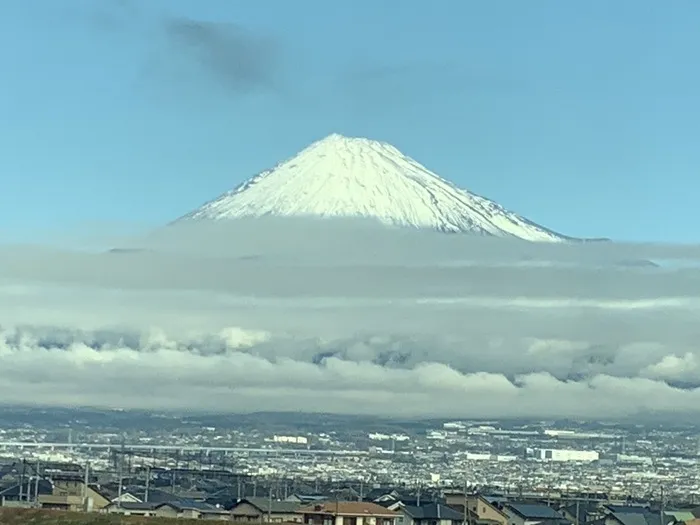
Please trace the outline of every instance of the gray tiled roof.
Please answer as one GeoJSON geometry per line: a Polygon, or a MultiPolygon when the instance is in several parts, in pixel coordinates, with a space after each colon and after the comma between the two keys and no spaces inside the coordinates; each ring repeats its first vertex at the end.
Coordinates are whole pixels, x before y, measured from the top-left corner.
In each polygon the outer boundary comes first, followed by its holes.
{"type": "Polygon", "coordinates": [[[416,506],[404,506],[402,510],[414,519],[444,520],[461,521],[463,520],[463,515],[455,510],[445,505],[437,503],[431,503],[426,505],[416,506]]]}
{"type": "Polygon", "coordinates": [[[525,518],[532,519],[563,520],[563,516],[553,508],[543,504],[512,503],[507,505],[507,507],[517,514],[525,518]]]}
{"type": "Polygon", "coordinates": [[[267,512],[269,508],[272,513],[294,513],[301,507],[300,503],[293,501],[284,501],[274,500],[270,501],[268,498],[246,498],[237,503],[247,502],[262,511],[267,512]]]}

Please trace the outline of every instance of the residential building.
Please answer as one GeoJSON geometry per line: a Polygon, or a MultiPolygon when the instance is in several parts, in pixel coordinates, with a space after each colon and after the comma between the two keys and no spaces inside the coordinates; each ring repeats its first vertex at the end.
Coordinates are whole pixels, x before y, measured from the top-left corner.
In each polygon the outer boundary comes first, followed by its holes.
{"type": "Polygon", "coordinates": [[[344,501],[335,501],[315,504],[302,507],[297,510],[302,517],[302,523],[309,525],[398,525],[398,521],[401,514],[387,509],[380,505],[372,502],[344,501]]]}
{"type": "Polygon", "coordinates": [[[294,501],[303,504],[308,504],[325,501],[329,499],[328,496],[321,494],[297,494],[299,493],[290,495],[286,499],[286,501],[294,501]]]}
{"type": "Polygon", "coordinates": [[[449,493],[444,495],[446,504],[457,511],[463,513],[465,508],[465,502],[469,511],[468,521],[473,525],[477,524],[509,525],[508,516],[493,503],[480,494],[469,494],[465,497],[464,493],[449,493]]]}
{"type": "Polygon", "coordinates": [[[370,501],[377,503],[384,503],[388,502],[399,501],[405,498],[407,496],[400,491],[396,489],[388,488],[377,488],[369,491],[365,496],[365,500],[370,501]]]}
{"type": "Polygon", "coordinates": [[[403,516],[401,521],[401,525],[463,525],[463,514],[446,505],[439,503],[431,503],[419,506],[404,505],[401,509],[403,516]]]}
{"type": "Polygon", "coordinates": [[[11,506],[16,507],[32,505],[37,496],[43,496],[53,494],[53,487],[50,481],[42,479],[38,481],[24,481],[21,485],[18,483],[10,486],[0,491],[0,506],[11,506]]]}
{"type": "Polygon", "coordinates": [[[103,509],[111,503],[109,496],[104,493],[98,486],[89,484],[86,487],[83,480],[76,476],[66,475],[68,476],[56,476],[51,479],[52,485],[52,490],[51,494],[39,494],[38,498],[38,504],[43,508],[61,510],[77,511],[86,510],[99,510],[103,509]]]}
{"type": "Polygon", "coordinates": [[[129,492],[125,492],[120,495],[111,499],[112,502],[133,503],[137,503],[142,502],[142,500],[129,492]]]}
{"type": "Polygon", "coordinates": [[[302,522],[302,516],[296,512],[302,506],[299,502],[271,500],[267,498],[248,498],[237,501],[230,510],[231,515],[234,521],[263,522],[302,522]]]}
{"type": "Polygon", "coordinates": [[[503,511],[508,517],[508,521],[509,525],[561,525],[570,524],[561,513],[548,505],[527,503],[509,503],[503,506],[503,511]]]}
{"type": "Polygon", "coordinates": [[[666,510],[664,513],[667,518],[668,518],[667,522],[680,523],[687,523],[696,519],[695,515],[693,514],[692,509],[678,509],[674,510],[666,510]]]}
{"type": "Polygon", "coordinates": [[[605,525],[667,525],[676,521],[672,515],[664,513],[664,519],[661,518],[661,514],[659,510],[652,510],[645,506],[617,506],[609,505],[604,507],[605,513],[603,520],[605,525]]]}
{"type": "Polygon", "coordinates": [[[575,525],[584,525],[587,523],[593,522],[601,517],[601,510],[596,502],[582,501],[570,502],[559,507],[559,511],[564,517],[567,520],[575,525]]]}
{"type": "Polygon", "coordinates": [[[206,503],[193,501],[185,502],[167,502],[163,503],[153,502],[113,502],[104,508],[104,512],[111,513],[122,514],[128,516],[161,517],[217,520],[230,521],[230,514],[227,510],[219,509],[206,503]]]}

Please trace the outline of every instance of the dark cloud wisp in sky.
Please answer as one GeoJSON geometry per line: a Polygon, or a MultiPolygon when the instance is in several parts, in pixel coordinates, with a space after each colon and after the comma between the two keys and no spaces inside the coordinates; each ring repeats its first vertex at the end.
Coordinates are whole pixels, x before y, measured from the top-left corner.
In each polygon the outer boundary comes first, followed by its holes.
{"type": "Polygon", "coordinates": [[[201,68],[202,72],[208,74],[228,90],[234,93],[244,94],[258,90],[269,90],[275,88],[278,63],[277,48],[274,42],[234,24],[198,21],[184,18],[169,18],[164,20],[162,25],[168,40],[172,46],[171,52],[178,56],[185,56],[201,68]]]}

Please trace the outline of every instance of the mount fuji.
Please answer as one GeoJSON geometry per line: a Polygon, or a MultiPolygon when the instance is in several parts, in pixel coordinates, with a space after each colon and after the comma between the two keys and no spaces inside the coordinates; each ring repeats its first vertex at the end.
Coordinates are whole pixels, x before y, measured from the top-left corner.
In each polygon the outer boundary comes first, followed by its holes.
{"type": "Polygon", "coordinates": [[[581,241],[555,232],[506,209],[495,202],[458,187],[404,154],[390,144],[364,138],[352,138],[333,134],[310,145],[294,156],[244,182],[232,190],[207,203],[176,221],[215,220],[268,216],[289,217],[359,217],[375,219],[392,226],[436,230],[449,233],[469,233],[489,236],[518,238],[529,241],[551,242],[581,241]]]}

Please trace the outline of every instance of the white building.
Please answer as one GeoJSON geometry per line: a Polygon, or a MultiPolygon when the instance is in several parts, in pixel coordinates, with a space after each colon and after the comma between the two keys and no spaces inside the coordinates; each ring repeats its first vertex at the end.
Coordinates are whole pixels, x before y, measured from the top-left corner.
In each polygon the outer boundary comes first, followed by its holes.
{"type": "Polygon", "coordinates": [[[572,462],[590,462],[599,460],[599,452],[594,451],[559,449],[537,449],[535,452],[535,458],[540,460],[547,461],[572,462]]]}
{"type": "Polygon", "coordinates": [[[374,433],[369,433],[367,437],[371,440],[380,441],[387,441],[392,440],[401,442],[410,440],[409,436],[402,434],[394,434],[388,435],[390,434],[374,433]]]}
{"type": "Polygon", "coordinates": [[[518,457],[510,455],[497,455],[486,453],[472,453],[466,452],[466,459],[470,461],[487,461],[500,462],[517,461],[518,457]]]}
{"type": "Polygon", "coordinates": [[[618,463],[633,464],[642,464],[650,466],[654,463],[651,457],[644,456],[616,454],[616,460],[618,463]]]}
{"type": "Polygon", "coordinates": [[[308,438],[303,436],[283,436],[273,435],[273,442],[278,443],[307,444],[308,444],[308,438]]]}

